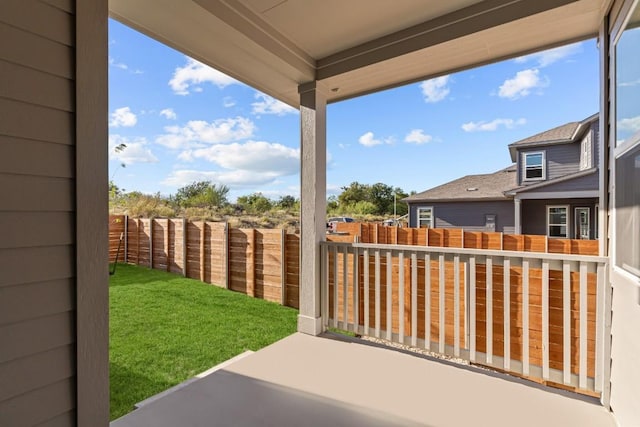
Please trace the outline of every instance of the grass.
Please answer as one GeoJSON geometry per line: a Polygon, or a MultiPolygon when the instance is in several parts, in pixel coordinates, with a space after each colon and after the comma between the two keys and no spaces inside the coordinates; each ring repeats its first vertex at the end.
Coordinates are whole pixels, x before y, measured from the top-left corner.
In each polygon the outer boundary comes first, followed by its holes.
{"type": "Polygon", "coordinates": [[[172,274],[129,265],[119,265],[115,275],[110,277],[110,380],[111,419],[117,418],[131,411],[135,403],[160,392],[247,350],[258,350],[294,332],[296,328],[296,310],[172,274]]]}

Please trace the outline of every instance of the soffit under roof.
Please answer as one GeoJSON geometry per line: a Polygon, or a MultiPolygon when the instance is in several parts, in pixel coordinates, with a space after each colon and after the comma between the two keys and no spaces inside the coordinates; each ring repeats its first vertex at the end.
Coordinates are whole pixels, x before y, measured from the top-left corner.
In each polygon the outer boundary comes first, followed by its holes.
{"type": "Polygon", "coordinates": [[[110,12],[114,18],[233,77],[293,106],[299,106],[298,86],[316,79],[326,88],[329,102],[348,98],[578,40],[596,36],[606,0],[399,0],[206,0],[110,0],[110,12]]]}

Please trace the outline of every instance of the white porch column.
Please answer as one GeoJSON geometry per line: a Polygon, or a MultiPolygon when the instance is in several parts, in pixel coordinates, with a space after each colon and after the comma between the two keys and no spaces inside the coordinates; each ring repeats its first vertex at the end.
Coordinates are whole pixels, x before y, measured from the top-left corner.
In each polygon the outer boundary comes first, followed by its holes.
{"type": "Polygon", "coordinates": [[[322,333],[320,284],[321,272],[319,243],[326,239],[326,92],[319,82],[310,82],[299,87],[301,128],[301,232],[300,255],[300,278],[298,332],[316,335],[322,333]]]}
{"type": "Polygon", "coordinates": [[[521,221],[521,199],[517,198],[514,198],[514,213],[515,217],[514,224],[515,234],[520,235],[518,234],[522,234],[521,221]]]}

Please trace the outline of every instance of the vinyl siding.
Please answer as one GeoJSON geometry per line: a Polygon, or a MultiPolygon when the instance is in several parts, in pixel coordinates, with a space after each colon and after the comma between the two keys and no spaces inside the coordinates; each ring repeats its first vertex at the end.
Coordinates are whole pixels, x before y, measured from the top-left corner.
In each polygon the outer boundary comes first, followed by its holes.
{"type": "Polygon", "coordinates": [[[525,181],[524,159],[525,153],[536,152],[545,152],[545,158],[546,172],[545,179],[548,180],[574,173],[579,171],[580,153],[580,143],[565,144],[552,146],[538,147],[520,150],[519,155],[520,166],[519,169],[520,185],[528,185],[541,182],[539,180],[525,181]]]}
{"type": "Polygon", "coordinates": [[[0,270],[0,406],[0,426],[52,425],[75,425],[75,350],[75,169],[74,58],[75,20],[72,1],[2,0],[0,7],[0,149],[0,270]]]}
{"type": "Polygon", "coordinates": [[[586,199],[559,199],[537,200],[523,200],[521,206],[522,234],[546,235],[547,205],[568,205],[570,208],[570,237],[573,238],[574,230],[574,218],[575,214],[574,209],[577,207],[590,207],[590,230],[591,236],[595,236],[595,226],[594,215],[596,215],[595,206],[598,202],[598,198],[588,198],[586,199]]]}
{"type": "Polygon", "coordinates": [[[434,210],[436,228],[462,228],[469,231],[486,231],[485,226],[485,214],[496,214],[496,232],[514,233],[514,205],[512,201],[482,201],[472,202],[469,201],[465,202],[441,202],[410,204],[410,227],[417,227],[417,209],[423,207],[432,206],[434,210]]]}

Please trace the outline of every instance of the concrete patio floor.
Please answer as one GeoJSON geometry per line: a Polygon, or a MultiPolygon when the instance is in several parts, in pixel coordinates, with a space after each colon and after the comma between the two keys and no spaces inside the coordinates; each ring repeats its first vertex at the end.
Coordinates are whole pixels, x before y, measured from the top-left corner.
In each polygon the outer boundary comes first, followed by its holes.
{"type": "Polygon", "coordinates": [[[276,426],[456,426],[546,426],[612,427],[616,424],[611,414],[592,399],[561,391],[552,390],[524,380],[471,367],[459,366],[362,342],[356,339],[339,339],[331,335],[316,337],[296,333],[266,348],[235,361],[205,377],[152,401],[131,413],[111,423],[111,427],[276,426]]]}

